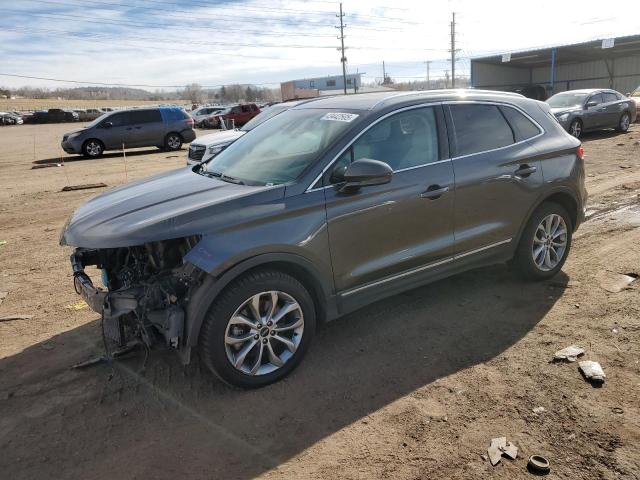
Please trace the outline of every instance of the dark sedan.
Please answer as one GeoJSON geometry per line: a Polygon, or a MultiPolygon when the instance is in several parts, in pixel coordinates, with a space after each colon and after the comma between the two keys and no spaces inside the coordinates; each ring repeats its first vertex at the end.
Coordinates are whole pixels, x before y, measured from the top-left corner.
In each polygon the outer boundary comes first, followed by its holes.
{"type": "Polygon", "coordinates": [[[583,89],[563,92],[552,96],[547,101],[558,122],[574,137],[579,138],[583,132],[612,128],[625,133],[636,118],[636,109],[633,101],[616,91],[607,89],[583,89]]]}

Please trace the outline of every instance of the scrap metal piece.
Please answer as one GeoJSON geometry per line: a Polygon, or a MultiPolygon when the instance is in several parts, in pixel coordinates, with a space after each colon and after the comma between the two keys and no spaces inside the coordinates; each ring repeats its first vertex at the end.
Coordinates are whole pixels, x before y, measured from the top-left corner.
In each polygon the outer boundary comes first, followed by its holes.
{"type": "Polygon", "coordinates": [[[33,318],[33,315],[7,315],[9,316],[4,316],[0,317],[0,322],[10,321],[17,320],[29,320],[33,318]]]}
{"type": "Polygon", "coordinates": [[[584,349],[580,347],[575,345],[570,346],[555,352],[554,357],[554,361],[562,361],[575,362],[579,356],[583,355],[585,351],[584,349]]]}
{"type": "Polygon", "coordinates": [[[603,383],[606,376],[601,366],[598,362],[592,361],[580,361],[579,364],[579,368],[587,380],[598,383],[603,383]]]}
{"type": "Polygon", "coordinates": [[[501,448],[501,451],[504,455],[513,460],[515,460],[517,457],[518,448],[510,442],[503,448],[501,448]]]}
{"type": "Polygon", "coordinates": [[[68,191],[82,190],[86,189],[103,188],[108,186],[106,184],[101,182],[102,183],[87,184],[75,185],[67,186],[63,187],[61,191],[65,192],[68,191]]]}
{"type": "Polygon", "coordinates": [[[544,457],[540,455],[533,455],[529,457],[527,468],[533,473],[545,475],[550,472],[550,462],[544,457]]]}

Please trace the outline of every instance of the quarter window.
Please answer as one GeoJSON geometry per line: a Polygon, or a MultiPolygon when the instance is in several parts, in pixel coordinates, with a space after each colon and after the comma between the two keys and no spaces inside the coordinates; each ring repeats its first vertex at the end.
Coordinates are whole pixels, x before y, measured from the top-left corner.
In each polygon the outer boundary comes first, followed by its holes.
{"type": "Polygon", "coordinates": [[[330,170],[330,183],[338,183],[347,166],[354,161],[365,158],[378,160],[386,163],[395,171],[428,164],[439,160],[438,135],[435,112],[431,106],[407,111],[396,114],[380,122],[368,130],[338,159],[330,170]]]}
{"type": "Polygon", "coordinates": [[[497,106],[493,105],[473,104],[454,104],[449,106],[454,126],[458,156],[467,155],[512,145],[515,141],[514,133],[497,106]]]}
{"type": "Polygon", "coordinates": [[[515,138],[517,142],[531,138],[539,134],[540,132],[539,128],[530,120],[524,115],[512,107],[501,106],[500,109],[511,126],[513,130],[515,138]]]}

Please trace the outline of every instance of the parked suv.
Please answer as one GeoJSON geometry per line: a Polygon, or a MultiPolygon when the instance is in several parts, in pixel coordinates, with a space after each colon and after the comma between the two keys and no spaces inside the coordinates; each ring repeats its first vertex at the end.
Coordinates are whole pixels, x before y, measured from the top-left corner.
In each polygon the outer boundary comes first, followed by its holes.
{"type": "Polygon", "coordinates": [[[515,94],[469,90],[405,93],[376,93],[320,99],[286,110],[241,137],[205,165],[175,170],[107,192],[85,203],[70,217],[61,234],[61,244],[77,247],[71,258],[75,287],[91,307],[102,315],[105,335],[123,346],[134,335],[150,345],[154,332],[188,364],[195,347],[207,366],[226,382],[242,387],[260,387],[284,377],[298,365],[311,343],[317,323],[331,320],[379,299],[472,268],[509,260],[526,279],[541,280],[554,276],[566,261],[573,233],[583,219],[586,196],[581,142],[566,133],[555,120],[546,104],[515,94]],[[84,269],[91,265],[101,269],[104,288],[96,288],[84,269]]]}
{"type": "Polygon", "coordinates": [[[102,155],[105,150],[140,147],[155,146],[169,150],[179,150],[184,142],[188,143],[195,139],[196,135],[193,129],[193,119],[182,109],[175,107],[161,107],[155,108],[124,110],[106,113],[90,123],[84,128],[64,134],[61,145],[65,152],[75,154],[82,154],[87,157],[96,158],[102,155]]]}
{"type": "Polygon", "coordinates": [[[219,126],[219,119],[223,118],[228,124],[232,124],[237,127],[243,125],[251,120],[261,112],[260,108],[256,104],[253,103],[249,104],[243,104],[230,107],[229,110],[219,115],[217,115],[213,118],[209,117],[208,122],[210,126],[215,127],[219,126]],[[217,117],[218,123],[213,119],[217,117]]]}

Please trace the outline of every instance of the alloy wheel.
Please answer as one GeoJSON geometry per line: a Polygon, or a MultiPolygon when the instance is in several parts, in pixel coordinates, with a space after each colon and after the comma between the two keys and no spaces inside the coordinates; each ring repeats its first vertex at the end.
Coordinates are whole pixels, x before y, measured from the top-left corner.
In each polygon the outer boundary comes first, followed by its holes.
{"type": "Polygon", "coordinates": [[[628,129],[630,125],[630,118],[628,114],[624,114],[621,119],[620,122],[620,129],[624,131],[628,130],[628,129]]]}
{"type": "Polygon", "coordinates": [[[102,152],[102,147],[98,142],[94,141],[91,141],[87,144],[86,149],[87,153],[91,156],[99,156],[102,152]]]}
{"type": "Polygon", "coordinates": [[[579,138],[581,134],[582,127],[580,122],[579,121],[575,121],[571,124],[570,129],[570,131],[571,135],[577,138],[579,138]]]}
{"type": "Polygon", "coordinates": [[[179,138],[175,135],[172,135],[168,137],[167,142],[168,147],[172,149],[176,149],[179,148],[181,143],[179,138]]]}
{"type": "Polygon", "coordinates": [[[268,374],[284,366],[293,356],[300,344],[304,331],[304,318],[301,306],[291,295],[281,291],[265,291],[252,296],[242,303],[228,321],[224,340],[227,359],[234,368],[245,374],[254,376],[268,374]]]}
{"type": "Polygon", "coordinates": [[[563,217],[557,214],[550,214],[542,219],[535,232],[532,247],[532,257],[537,268],[543,271],[549,271],[554,269],[562,260],[566,252],[568,239],[568,231],[567,226],[563,217]]]}

